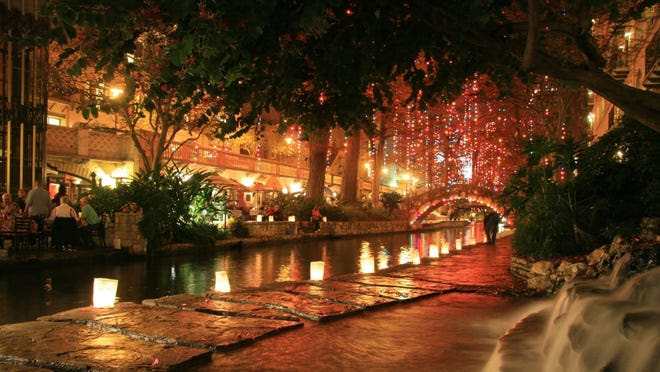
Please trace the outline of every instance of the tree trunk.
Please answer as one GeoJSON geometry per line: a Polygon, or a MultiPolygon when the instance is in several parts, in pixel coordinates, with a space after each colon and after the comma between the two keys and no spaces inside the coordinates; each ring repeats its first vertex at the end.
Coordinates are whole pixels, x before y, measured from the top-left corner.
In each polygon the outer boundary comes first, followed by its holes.
{"type": "Polygon", "coordinates": [[[325,183],[326,157],[329,141],[329,131],[326,129],[320,129],[310,134],[309,147],[309,171],[306,188],[306,192],[308,197],[314,200],[319,201],[323,200],[323,194],[325,183]]]}
{"type": "Polygon", "coordinates": [[[346,157],[342,175],[341,194],[341,201],[348,204],[356,204],[357,202],[359,177],[358,176],[361,130],[356,129],[348,140],[347,156],[346,157]]]}
{"type": "Polygon", "coordinates": [[[535,59],[534,72],[551,76],[559,79],[578,82],[620,108],[624,113],[657,132],[660,132],[660,94],[651,91],[638,89],[622,83],[601,71],[595,71],[584,68],[569,66],[563,66],[544,55],[536,54],[535,59]]]}
{"type": "Polygon", "coordinates": [[[381,126],[376,146],[376,151],[374,160],[374,164],[372,178],[372,191],[371,200],[374,207],[380,203],[380,181],[384,159],[385,150],[384,150],[386,135],[387,130],[386,129],[385,123],[381,123],[381,126]]]}

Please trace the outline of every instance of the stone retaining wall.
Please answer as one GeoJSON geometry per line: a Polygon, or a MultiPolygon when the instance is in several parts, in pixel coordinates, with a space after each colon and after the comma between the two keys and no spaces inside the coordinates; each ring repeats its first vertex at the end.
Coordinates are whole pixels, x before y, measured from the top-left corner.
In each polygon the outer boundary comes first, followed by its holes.
{"type": "Polygon", "coordinates": [[[279,221],[269,222],[262,222],[250,221],[243,224],[247,229],[250,237],[282,235],[296,234],[298,230],[298,222],[279,221]]]}
{"type": "Polygon", "coordinates": [[[147,240],[140,233],[138,224],[142,218],[142,214],[132,213],[118,213],[120,212],[114,214],[114,224],[112,238],[107,243],[113,247],[115,243],[115,239],[120,239],[121,248],[126,250],[133,255],[146,255],[147,240]]]}
{"type": "Polygon", "coordinates": [[[380,233],[399,232],[411,230],[408,221],[363,221],[341,222],[336,222],[321,222],[320,227],[321,231],[319,232],[334,235],[341,235],[343,236],[350,235],[375,234],[380,233]]]}

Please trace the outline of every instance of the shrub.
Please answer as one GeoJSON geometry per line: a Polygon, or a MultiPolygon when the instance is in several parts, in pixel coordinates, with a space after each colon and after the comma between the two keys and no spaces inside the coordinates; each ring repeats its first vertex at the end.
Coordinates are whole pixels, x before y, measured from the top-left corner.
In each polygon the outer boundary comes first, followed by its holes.
{"type": "Polygon", "coordinates": [[[236,238],[245,238],[249,236],[249,230],[243,224],[240,220],[235,219],[231,218],[229,222],[229,226],[228,230],[231,236],[232,236],[236,238]]]}
{"type": "Polygon", "coordinates": [[[538,138],[526,144],[527,163],[518,170],[510,179],[502,193],[501,203],[508,206],[507,214],[514,213],[516,221],[516,229],[513,240],[513,248],[520,254],[540,258],[579,254],[584,252],[585,235],[576,226],[576,204],[574,174],[576,167],[575,159],[581,148],[579,144],[570,140],[560,143],[544,138],[538,138]]]}
{"type": "Polygon", "coordinates": [[[140,231],[147,240],[150,250],[168,242],[181,241],[192,241],[203,240],[215,234],[212,222],[219,217],[221,193],[209,180],[210,173],[206,172],[191,171],[185,167],[181,168],[174,166],[164,166],[149,172],[139,172],[125,188],[118,188],[119,199],[128,202],[134,202],[143,212],[143,217],[140,223],[140,231]],[[196,232],[201,232],[203,236],[197,236],[196,232]]]}
{"type": "Polygon", "coordinates": [[[630,119],[624,117],[620,124],[589,147],[569,141],[559,143],[541,138],[531,142],[526,148],[529,161],[512,176],[503,192],[501,201],[515,215],[516,225],[512,246],[518,253],[538,258],[544,258],[587,253],[594,248],[611,241],[616,234],[631,239],[637,232],[642,218],[660,216],[660,195],[657,191],[660,185],[660,134],[630,119]]]}
{"type": "Polygon", "coordinates": [[[620,123],[582,153],[580,160],[580,167],[577,181],[578,199],[584,206],[580,211],[580,227],[594,236],[601,245],[610,242],[614,236],[632,237],[637,233],[642,217],[654,217],[660,215],[660,134],[625,116],[620,123]]]}
{"type": "Polygon", "coordinates": [[[390,192],[386,193],[381,194],[381,201],[386,209],[391,212],[396,209],[397,209],[399,205],[403,199],[402,195],[396,192],[390,192]]]}

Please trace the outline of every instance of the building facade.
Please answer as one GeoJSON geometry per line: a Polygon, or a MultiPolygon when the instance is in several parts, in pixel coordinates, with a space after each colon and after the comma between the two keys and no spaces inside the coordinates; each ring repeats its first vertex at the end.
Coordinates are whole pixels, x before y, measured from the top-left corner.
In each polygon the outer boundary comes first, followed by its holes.
{"type": "MultiPolygon", "coordinates": [[[[36,179],[45,179],[45,157],[47,97],[47,85],[48,49],[41,47],[23,47],[15,42],[0,37],[0,189],[13,194],[20,188],[30,188],[36,179]]],[[[1,0],[0,4],[8,14],[14,14],[14,19],[23,19],[39,12],[40,1],[12,0],[1,0]]]]}

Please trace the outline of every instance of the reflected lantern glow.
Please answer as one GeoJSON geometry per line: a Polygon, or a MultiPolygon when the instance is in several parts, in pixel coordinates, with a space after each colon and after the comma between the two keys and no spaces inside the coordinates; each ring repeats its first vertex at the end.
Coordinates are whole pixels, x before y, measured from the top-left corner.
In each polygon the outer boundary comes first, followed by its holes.
{"type": "Polygon", "coordinates": [[[407,246],[402,246],[400,250],[399,257],[399,264],[405,264],[412,261],[411,252],[411,248],[407,246]]]}
{"type": "Polygon", "coordinates": [[[310,280],[323,280],[324,276],[324,262],[322,261],[313,261],[311,262],[310,263],[310,280]]]}
{"type": "Polygon", "coordinates": [[[476,245],[476,239],[474,236],[470,238],[470,245],[476,245]]]}
{"type": "Polygon", "coordinates": [[[430,244],[429,247],[429,257],[432,258],[438,258],[439,256],[439,250],[437,245],[435,244],[430,244]]]}
{"type": "Polygon", "coordinates": [[[114,307],[114,305],[118,283],[118,280],[113,279],[101,278],[94,278],[93,289],[93,307],[97,308],[110,307],[114,307]]]}
{"type": "Polygon", "coordinates": [[[360,259],[360,272],[363,273],[367,274],[374,273],[375,271],[375,265],[374,258],[372,257],[365,257],[360,259]]]}
{"type": "Polygon", "coordinates": [[[455,249],[457,250],[461,250],[462,248],[462,240],[460,239],[456,239],[455,244],[455,249]]]}
{"type": "Polygon", "coordinates": [[[288,221],[291,222],[295,222],[296,220],[296,219],[295,215],[292,215],[288,216],[288,221]]]}
{"type": "Polygon", "coordinates": [[[447,242],[443,242],[441,248],[441,254],[443,254],[444,255],[449,254],[449,243],[447,242]]]}
{"type": "Polygon", "coordinates": [[[416,249],[415,248],[412,252],[412,262],[414,265],[418,265],[421,263],[420,254],[418,250],[416,249]]]}
{"type": "Polygon", "coordinates": [[[220,292],[230,292],[230,285],[227,273],[226,271],[216,271],[215,274],[215,291],[220,292]]]}

